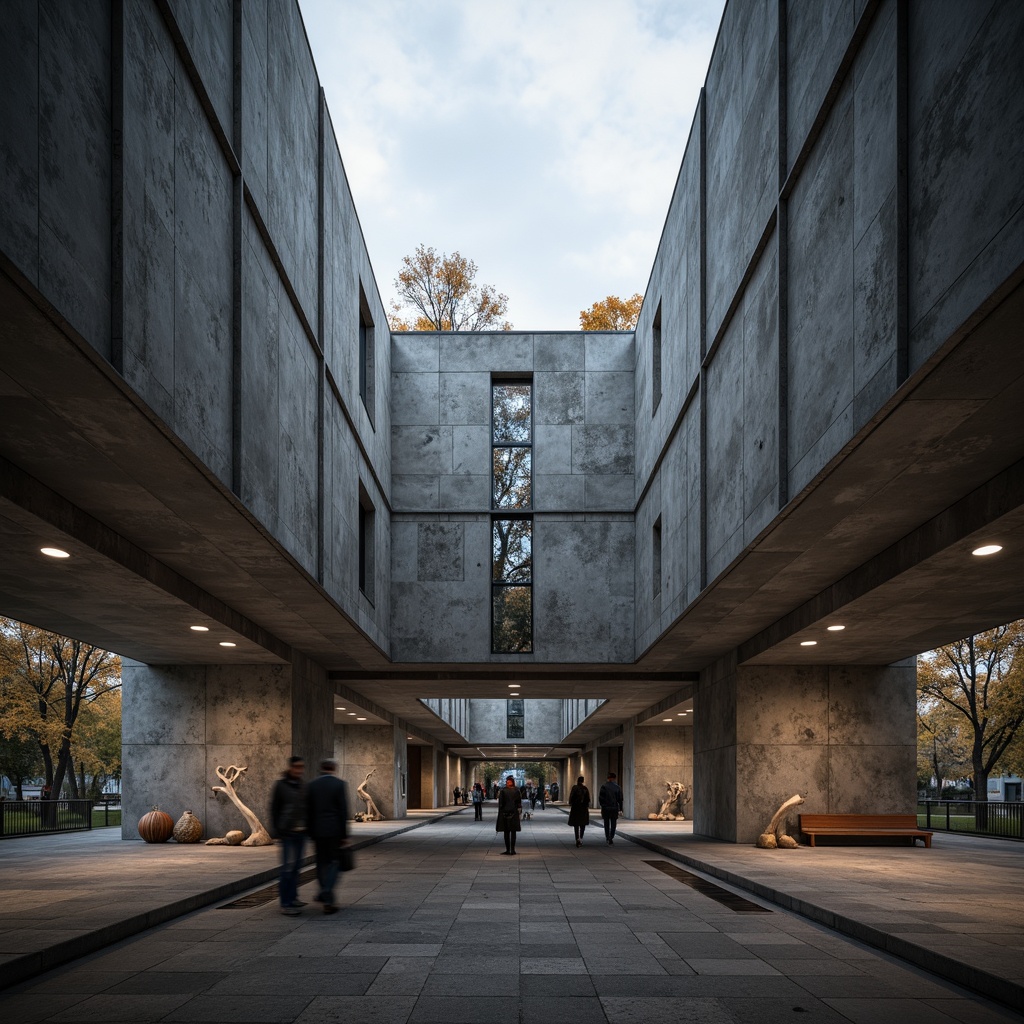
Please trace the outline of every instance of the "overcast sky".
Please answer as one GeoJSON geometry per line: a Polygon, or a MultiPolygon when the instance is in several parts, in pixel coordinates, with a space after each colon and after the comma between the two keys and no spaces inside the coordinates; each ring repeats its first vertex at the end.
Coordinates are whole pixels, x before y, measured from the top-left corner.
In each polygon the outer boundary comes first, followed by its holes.
{"type": "Polygon", "coordinates": [[[580,310],[611,293],[626,296],[645,290],[725,0],[299,0],[382,298],[388,304],[401,259],[422,243],[448,253],[457,250],[478,264],[478,278],[510,296],[508,315],[516,329],[578,330],[580,310]]]}

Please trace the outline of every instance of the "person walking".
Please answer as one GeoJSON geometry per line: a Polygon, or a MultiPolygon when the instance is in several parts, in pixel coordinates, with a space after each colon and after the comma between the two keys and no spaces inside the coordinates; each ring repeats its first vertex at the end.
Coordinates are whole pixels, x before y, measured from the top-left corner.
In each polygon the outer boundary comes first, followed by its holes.
{"type": "Polygon", "coordinates": [[[471,797],[474,810],[474,821],[482,821],[482,811],[484,796],[483,789],[478,781],[473,787],[471,797]]]}
{"type": "Polygon", "coordinates": [[[504,833],[505,850],[502,855],[515,855],[516,834],[521,830],[522,795],[515,785],[514,776],[507,776],[505,787],[498,792],[498,811],[496,821],[496,831],[504,833]]]}
{"type": "Polygon", "coordinates": [[[607,780],[601,787],[598,798],[602,816],[607,844],[612,846],[616,832],[618,815],[623,812],[623,793],[616,780],[616,775],[613,771],[608,773],[607,780]]]}
{"type": "Polygon", "coordinates": [[[280,912],[287,915],[298,915],[305,904],[297,898],[298,877],[302,859],[306,828],[306,796],[303,782],[304,770],[304,760],[298,756],[291,756],[283,776],[275,782],[272,792],[270,817],[272,832],[281,844],[281,872],[278,885],[280,912]]]}
{"type": "Polygon", "coordinates": [[[459,804],[460,792],[460,788],[456,785],[453,790],[453,804],[457,806],[459,804]]]}
{"type": "Polygon", "coordinates": [[[591,802],[590,792],[584,783],[584,776],[581,775],[570,791],[568,799],[569,809],[568,823],[574,828],[576,846],[581,847],[585,829],[590,821],[589,809],[591,802]]]}
{"type": "Polygon", "coordinates": [[[330,758],[320,761],[321,775],[306,787],[306,817],[309,833],[315,844],[317,877],[319,885],[317,900],[322,903],[325,915],[335,913],[338,909],[334,901],[334,887],[338,876],[341,845],[348,845],[347,834],[348,811],[347,790],[345,782],[337,777],[337,762],[330,758]]]}

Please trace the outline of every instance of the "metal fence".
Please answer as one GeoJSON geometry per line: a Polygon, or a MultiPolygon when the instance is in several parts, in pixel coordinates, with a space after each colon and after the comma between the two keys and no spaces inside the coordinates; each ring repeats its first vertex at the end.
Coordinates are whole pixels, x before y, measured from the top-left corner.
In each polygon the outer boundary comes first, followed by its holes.
{"type": "Polygon", "coordinates": [[[921,827],[931,829],[1004,838],[1024,839],[1024,802],[996,802],[957,800],[924,800],[918,802],[918,820],[921,827]]]}
{"type": "Polygon", "coordinates": [[[93,802],[89,800],[36,800],[0,800],[0,839],[36,835],[91,830],[93,826],[93,802]]]}

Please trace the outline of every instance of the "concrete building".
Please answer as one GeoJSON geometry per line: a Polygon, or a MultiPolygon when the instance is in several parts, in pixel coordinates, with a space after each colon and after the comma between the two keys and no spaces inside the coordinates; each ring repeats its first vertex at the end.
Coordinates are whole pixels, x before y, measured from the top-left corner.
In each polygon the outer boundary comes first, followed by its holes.
{"type": "Polygon", "coordinates": [[[110,648],[125,656],[125,825],[153,803],[201,812],[211,833],[236,820],[209,792],[215,765],[248,764],[244,795],[259,805],[288,753],[338,753],[353,784],[372,770],[375,800],[389,817],[443,801],[477,758],[513,752],[496,702],[523,700],[523,746],[569,775],[621,774],[631,815],[655,809],[668,779],[692,783],[696,830],[747,843],[782,800],[799,791],[812,811],[906,811],[915,801],[914,654],[1024,613],[1024,159],[1023,6],[1006,0],[732,0],[727,6],[635,333],[390,334],[297,5],[291,0],[14,0],[0,38],[0,612],[110,648]],[[45,559],[41,546],[63,547],[70,559],[45,559]],[[970,554],[985,542],[1002,546],[988,558],[970,554]]]}

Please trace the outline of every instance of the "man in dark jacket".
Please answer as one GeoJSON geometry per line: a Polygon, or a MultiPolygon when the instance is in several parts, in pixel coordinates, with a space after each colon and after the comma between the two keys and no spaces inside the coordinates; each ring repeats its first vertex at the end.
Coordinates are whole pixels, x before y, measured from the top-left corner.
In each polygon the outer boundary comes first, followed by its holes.
{"type": "Polygon", "coordinates": [[[615,772],[610,772],[599,792],[598,800],[601,810],[607,843],[612,846],[617,826],[617,818],[623,810],[623,793],[616,781],[616,776],[615,772]]]}
{"type": "Polygon", "coordinates": [[[334,888],[339,870],[340,848],[347,843],[347,826],[348,818],[347,791],[345,783],[336,776],[337,762],[332,759],[324,759],[320,764],[321,775],[307,786],[306,814],[308,831],[315,844],[316,856],[316,869],[319,886],[318,901],[322,903],[325,915],[335,913],[338,909],[334,901],[334,888]]]}
{"type": "Polygon", "coordinates": [[[285,914],[292,915],[299,914],[304,903],[298,899],[297,890],[299,869],[302,861],[306,819],[305,790],[303,783],[304,763],[302,757],[292,756],[289,760],[287,770],[275,784],[272,793],[270,818],[273,835],[281,841],[282,863],[279,885],[280,911],[285,914]]]}

